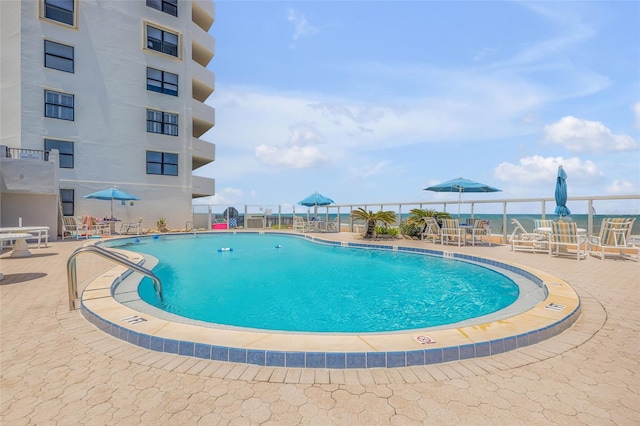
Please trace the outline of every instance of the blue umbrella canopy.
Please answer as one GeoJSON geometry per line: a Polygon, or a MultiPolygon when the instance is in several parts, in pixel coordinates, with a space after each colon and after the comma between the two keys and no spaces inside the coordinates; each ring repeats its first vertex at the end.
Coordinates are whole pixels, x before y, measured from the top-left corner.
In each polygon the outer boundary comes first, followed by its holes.
{"type": "Polygon", "coordinates": [[[139,198],[135,196],[120,190],[115,187],[104,189],[84,196],[83,198],[105,200],[111,200],[111,217],[113,217],[113,200],[139,200],[139,198]]]}
{"type": "Polygon", "coordinates": [[[458,213],[458,218],[460,215],[460,208],[461,196],[463,192],[472,192],[476,193],[481,192],[500,192],[501,190],[491,186],[481,183],[462,178],[454,179],[429,187],[423,189],[436,192],[454,192],[459,194],[458,213]]]}
{"type": "Polygon", "coordinates": [[[332,199],[328,198],[317,192],[314,193],[299,202],[299,204],[305,206],[309,207],[316,206],[324,206],[335,203],[332,199]]]}
{"type": "Polygon", "coordinates": [[[555,214],[561,217],[567,216],[572,214],[566,205],[567,199],[567,186],[566,181],[567,175],[562,166],[559,166],[555,190],[555,197],[556,203],[555,214]]]}

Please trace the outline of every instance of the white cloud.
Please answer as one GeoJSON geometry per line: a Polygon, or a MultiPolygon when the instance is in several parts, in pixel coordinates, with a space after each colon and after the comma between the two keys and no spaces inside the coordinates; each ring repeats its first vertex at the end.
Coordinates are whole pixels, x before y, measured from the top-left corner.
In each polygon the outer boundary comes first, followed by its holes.
{"type": "Polygon", "coordinates": [[[622,180],[614,180],[612,184],[606,188],[607,193],[613,195],[618,194],[623,195],[630,194],[634,194],[638,192],[637,186],[631,182],[622,180]]]}
{"type": "Polygon", "coordinates": [[[240,189],[234,188],[228,187],[230,188],[225,188],[220,191],[216,191],[216,195],[208,197],[204,197],[194,200],[193,205],[207,205],[211,204],[220,205],[229,205],[238,204],[242,200],[244,196],[244,192],[240,189]]]}
{"type": "Polygon", "coordinates": [[[329,163],[330,157],[314,146],[294,146],[286,148],[262,144],[255,147],[255,157],[263,164],[276,167],[297,168],[306,168],[322,166],[329,163]]]}
{"type": "Polygon", "coordinates": [[[307,123],[296,123],[298,124],[291,125],[289,129],[289,143],[292,145],[308,145],[321,144],[325,142],[323,137],[321,133],[317,130],[313,124],[307,123]]]}
{"type": "Polygon", "coordinates": [[[603,177],[603,173],[592,161],[588,160],[584,161],[576,157],[571,158],[555,157],[544,157],[536,155],[520,159],[519,164],[513,164],[508,162],[504,162],[498,165],[494,170],[494,174],[499,180],[513,184],[529,187],[542,183],[555,182],[558,168],[561,164],[568,176],[568,181],[585,183],[596,182],[603,177]]]}
{"type": "Polygon", "coordinates": [[[351,167],[348,169],[349,177],[352,179],[357,180],[370,178],[374,176],[382,174],[388,167],[389,163],[386,161],[382,161],[378,163],[371,165],[372,164],[365,165],[358,167],[351,167]]]}
{"type": "Polygon", "coordinates": [[[626,151],[633,150],[638,148],[638,144],[632,137],[623,134],[619,135],[613,134],[611,130],[598,121],[591,121],[570,116],[565,116],[557,122],[550,125],[545,126],[544,130],[545,134],[545,141],[549,143],[562,145],[568,150],[574,152],[581,152],[600,153],[610,151],[626,151]]]}
{"type": "Polygon", "coordinates": [[[292,23],[294,27],[293,40],[295,41],[305,36],[309,36],[317,33],[318,29],[309,23],[304,15],[298,11],[294,9],[287,9],[287,20],[292,23]]]}

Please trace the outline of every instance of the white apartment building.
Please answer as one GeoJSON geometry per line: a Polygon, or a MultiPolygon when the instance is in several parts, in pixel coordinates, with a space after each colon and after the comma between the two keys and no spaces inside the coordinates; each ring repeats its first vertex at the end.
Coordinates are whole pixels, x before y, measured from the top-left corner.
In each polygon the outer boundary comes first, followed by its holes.
{"type": "Polygon", "coordinates": [[[47,226],[58,230],[60,205],[64,215],[105,217],[110,215],[111,202],[82,198],[86,195],[112,186],[139,197],[140,201],[114,202],[113,215],[124,222],[134,222],[142,218],[144,228],[154,228],[158,217],[166,217],[170,228],[184,228],[191,219],[193,198],[215,195],[215,180],[192,175],[192,171],[215,160],[215,145],[199,138],[215,124],[215,110],[204,103],[214,90],[214,74],[206,68],[214,55],[215,41],[208,33],[215,16],[214,2],[207,0],[1,0],[0,5],[0,226],[17,226],[20,217],[24,226],[47,226]]]}

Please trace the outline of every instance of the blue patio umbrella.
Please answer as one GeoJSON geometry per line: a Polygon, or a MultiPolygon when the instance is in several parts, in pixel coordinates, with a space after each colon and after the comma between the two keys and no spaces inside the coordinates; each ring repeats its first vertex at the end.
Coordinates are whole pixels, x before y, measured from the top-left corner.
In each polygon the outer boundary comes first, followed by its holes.
{"type": "Polygon", "coordinates": [[[314,216],[318,215],[317,214],[317,206],[326,206],[334,203],[333,200],[317,192],[315,192],[309,196],[299,202],[298,204],[309,207],[314,207],[314,216]]]}
{"type": "Polygon", "coordinates": [[[562,166],[559,166],[555,190],[555,197],[556,203],[555,214],[560,216],[561,218],[569,215],[572,214],[566,205],[567,199],[567,188],[566,181],[567,175],[562,166]]]}
{"type": "Polygon", "coordinates": [[[481,192],[500,192],[501,190],[485,184],[462,178],[458,178],[423,189],[436,192],[456,192],[459,194],[458,213],[458,219],[460,215],[460,210],[461,196],[463,192],[472,192],[476,193],[481,192]]]}
{"type": "Polygon", "coordinates": [[[110,188],[105,189],[86,195],[82,198],[92,199],[107,200],[111,200],[111,218],[113,218],[113,200],[139,200],[139,198],[135,196],[125,192],[118,189],[115,186],[110,188]]]}

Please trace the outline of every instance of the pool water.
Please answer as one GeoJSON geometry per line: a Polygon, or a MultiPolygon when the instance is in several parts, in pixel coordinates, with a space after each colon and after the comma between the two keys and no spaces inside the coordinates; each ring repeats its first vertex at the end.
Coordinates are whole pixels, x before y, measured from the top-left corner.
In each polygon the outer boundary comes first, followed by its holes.
{"type": "Polygon", "coordinates": [[[143,278],[138,289],[141,298],[153,306],[184,317],[223,325],[280,331],[362,333],[406,330],[451,324],[495,312],[512,304],[519,297],[519,288],[511,279],[493,270],[478,265],[438,257],[378,250],[370,250],[317,244],[295,236],[244,234],[239,233],[190,237],[141,238],[139,243],[127,246],[127,250],[147,253],[158,258],[159,263],[153,270],[163,283],[163,302],[158,301],[151,279],[143,278]]]}

